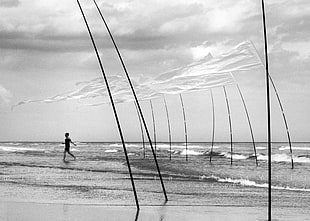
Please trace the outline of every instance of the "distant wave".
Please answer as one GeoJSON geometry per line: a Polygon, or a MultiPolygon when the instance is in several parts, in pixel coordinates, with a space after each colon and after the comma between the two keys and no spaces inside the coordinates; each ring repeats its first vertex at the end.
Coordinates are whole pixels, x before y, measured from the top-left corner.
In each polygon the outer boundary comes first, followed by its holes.
{"type": "MultiPolygon", "coordinates": [[[[170,147],[170,145],[168,144],[160,144],[162,143],[158,144],[157,142],[156,146],[157,148],[164,149],[169,149],[170,147]]],[[[174,145],[172,143],[171,148],[177,148],[180,146],[174,145]]],[[[147,143],[145,144],[149,146],[149,143],[147,143]]]]}
{"type": "MultiPolygon", "coordinates": [[[[124,146],[120,143],[113,143],[115,144],[110,144],[107,146],[117,148],[121,148],[124,146]]],[[[135,144],[125,144],[125,145],[127,148],[132,147],[139,147],[139,145],[135,144]]]]}
{"type": "MultiPolygon", "coordinates": [[[[170,145],[169,144],[165,144],[159,143],[155,145],[157,146],[156,147],[160,149],[169,149],[170,147],[170,145]]],[[[183,143],[179,144],[173,144],[172,143],[171,148],[185,148],[185,144],[181,144],[183,143]]],[[[188,148],[194,148],[190,145],[188,145],[188,148]]],[[[148,143],[145,144],[148,145],[148,143]]],[[[200,148],[202,148],[201,145],[200,148]]]]}
{"type": "Polygon", "coordinates": [[[90,144],[83,142],[78,142],[80,141],[76,142],[75,143],[80,146],[81,145],[82,146],[86,146],[90,144]]]}
{"type": "Polygon", "coordinates": [[[263,150],[267,149],[267,147],[261,146],[257,146],[256,149],[259,150],[263,150]]]}
{"type": "Polygon", "coordinates": [[[203,148],[204,149],[208,148],[206,146],[194,144],[188,144],[188,148],[192,148],[201,149],[203,148]]]}
{"type": "Polygon", "coordinates": [[[21,144],[19,143],[15,143],[9,142],[11,143],[4,143],[8,145],[13,145],[17,146],[21,144]]]}
{"type": "MultiPolygon", "coordinates": [[[[273,154],[271,158],[272,161],[275,162],[291,162],[291,156],[288,154],[283,153],[281,154],[273,154]]],[[[298,156],[293,156],[293,161],[297,163],[310,163],[310,155],[302,155],[298,156]]],[[[249,155],[245,155],[237,153],[233,153],[233,154],[232,158],[236,160],[245,160],[254,157],[254,155],[253,154],[249,155]]],[[[215,156],[222,156],[226,158],[231,158],[231,153],[229,152],[213,152],[212,154],[215,156]]],[[[258,160],[264,161],[268,161],[268,156],[263,154],[258,154],[257,157],[258,160]]],[[[206,155],[210,155],[210,152],[207,152],[206,155]]]]}
{"type": "Polygon", "coordinates": [[[70,147],[72,148],[70,148],[71,151],[75,151],[80,152],[80,150],[75,148],[70,147]]]}
{"type": "Polygon", "coordinates": [[[103,152],[110,153],[115,153],[119,151],[115,149],[108,149],[110,150],[106,150],[103,152]]]}
{"type": "Polygon", "coordinates": [[[187,155],[185,154],[190,155],[203,155],[204,153],[203,152],[199,152],[192,150],[183,150],[183,151],[179,153],[182,155],[187,155]]]}
{"type": "MultiPolygon", "coordinates": [[[[243,160],[248,159],[252,157],[252,155],[245,155],[238,153],[233,153],[232,156],[233,159],[238,160],[243,160]]],[[[231,159],[231,153],[229,152],[219,152],[214,151],[213,150],[212,155],[213,156],[223,157],[231,159]]],[[[205,151],[205,155],[210,155],[211,153],[210,151],[206,152],[205,151]]]]}
{"type": "MultiPolygon", "coordinates": [[[[274,154],[271,156],[271,160],[274,162],[291,162],[291,157],[287,154],[274,154]]],[[[310,163],[310,158],[309,158],[305,156],[298,156],[300,157],[293,156],[293,158],[294,162],[303,163],[310,163]]],[[[260,154],[257,157],[258,161],[259,160],[267,161],[268,160],[268,156],[260,154]]]]}
{"type": "MultiPolygon", "coordinates": [[[[210,156],[211,152],[210,150],[204,152],[190,149],[187,150],[187,152],[184,148],[183,150],[172,150],[173,154],[188,155],[194,155],[198,156],[201,155],[210,156]]],[[[291,157],[289,154],[285,153],[280,153],[282,154],[273,154],[271,160],[274,162],[291,162],[291,157]]],[[[310,163],[310,153],[309,155],[305,154],[306,155],[293,156],[293,158],[294,162],[299,163],[310,163]]],[[[251,154],[234,153],[233,152],[232,157],[235,160],[246,160],[254,157],[254,154],[251,154]]],[[[212,156],[221,157],[231,159],[231,154],[230,152],[224,151],[223,152],[217,151],[212,151],[212,156]]],[[[261,161],[268,161],[268,156],[264,154],[257,154],[257,159],[261,161]]]]}
{"type": "MultiPolygon", "coordinates": [[[[212,151],[212,156],[216,156],[223,157],[224,156],[226,152],[220,152],[212,151]]],[[[209,156],[211,155],[211,150],[207,151],[204,153],[204,155],[209,156]]]]}
{"type": "MultiPolygon", "coordinates": [[[[248,159],[250,156],[246,156],[241,154],[237,154],[233,153],[232,156],[233,159],[240,160],[248,159]]],[[[230,159],[231,157],[231,153],[227,152],[228,153],[223,153],[223,154],[225,157],[230,159]]]]}
{"type": "Polygon", "coordinates": [[[15,147],[5,146],[0,146],[0,150],[2,151],[11,152],[21,152],[23,153],[29,151],[39,152],[43,152],[45,151],[44,149],[32,148],[19,147],[13,146],[15,147]]]}
{"type": "MultiPolygon", "coordinates": [[[[304,150],[302,151],[310,150],[310,147],[292,147],[292,150],[304,150]]],[[[288,146],[283,146],[278,149],[280,150],[282,151],[283,150],[290,150],[290,147],[288,146]]]]}

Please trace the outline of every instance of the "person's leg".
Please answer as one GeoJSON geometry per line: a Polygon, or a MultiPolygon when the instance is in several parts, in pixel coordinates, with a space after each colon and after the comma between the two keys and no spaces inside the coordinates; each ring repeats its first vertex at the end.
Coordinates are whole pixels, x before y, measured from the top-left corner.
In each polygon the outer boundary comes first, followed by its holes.
{"type": "Polygon", "coordinates": [[[64,151],[64,155],[63,159],[65,162],[66,155],[66,151],[64,151]]]}
{"type": "Polygon", "coordinates": [[[68,154],[69,154],[75,159],[77,158],[69,151],[68,150],[68,154]]]}

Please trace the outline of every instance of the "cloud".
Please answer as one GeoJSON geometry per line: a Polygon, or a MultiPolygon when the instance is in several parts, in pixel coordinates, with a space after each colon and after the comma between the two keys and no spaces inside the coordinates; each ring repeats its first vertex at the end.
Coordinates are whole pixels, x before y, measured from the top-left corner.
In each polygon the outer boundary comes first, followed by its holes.
{"type": "Polygon", "coordinates": [[[10,91],[7,90],[7,89],[0,85],[0,104],[1,106],[5,106],[9,104],[11,100],[12,95],[10,91]]]}
{"type": "Polygon", "coordinates": [[[60,2],[52,0],[44,3],[38,0],[31,1],[25,1],[17,7],[9,9],[4,9],[0,8],[1,19],[0,20],[0,48],[16,50],[16,49],[27,50],[56,51],[71,51],[86,50],[85,43],[89,41],[85,27],[81,19],[81,16],[77,6],[71,1],[60,2]]]}
{"type": "Polygon", "coordinates": [[[20,4],[19,0],[0,0],[0,7],[9,8],[16,7],[20,4]]]}
{"type": "Polygon", "coordinates": [[[282,47],[286,50],[293,52],[298,52],[298,58],[301,59],[309,59],[310,57],[310,42],[286,42],[282,44],[282,47]]]}
{"type": "Polygon", "coordinates": [[[297,1],[286,1],[276,2],[272,4],[269,8],[267,16],[269,28],[270,27],[275,29],[274,37],[285,41],[300,40],[309,40],[309,34],[304,34],[309,31],[310,24],[309,19],[310,21],[310,6],[309,1],[305,0],[301,0],[297,1]]]}
{"type": "Polygon", "coordinates": [[[283,20],[276,28],[276,36],[282,40],[283,41],[309,41],[310,37],[310,35],[309,31],[305,31],[310,29],[310,17],[309,15],[299,18],[292,18],[288,20],[283,20]],[[304,34],[307,33],[308,32],[308,34],[304,34]],[[291,34],[294,33],[293,35],[291,34]]]}
{"type": "MultiPolygon", "coordinates": [[[[203,42],[221,39],[240,31],[247,18],[257,13],[252,1],[242,0],[226,3],[219,3],[215,0],[213,4],[207,4],[203,1],[159,1],[152,2],[152,8],[148,2],[135,0],[131,1],[122,1],[112,2],[114,3],[98,2],[118,43],[123,49],[136,50],[175,48],[182,46],[190,47],[199,45],[203,42]]],[[[79,10],[74,1],[62,2],[52,0],[45,3],[39,0],[34,0],[30,3],[26,1],[14,10],[0,12],[4,17],[0,20],[0,48],[7,49],[35,50],[48,52],[85,51],[90,47],[88,35],[79,10]],[[23,19],[26,15],[27,20],[23,19]]],[[[93,4],[86,1],[81,2],[94,34],[99,38],[103,48],[111,48],[112,46],[101,20],[93,4]]],[[[250,38],[238,38],[236,43],[250,38]]]]}
{"type": "MultiPolygon", "coordinates": [[[[249,0],[223,1],[211,0],[207,2],[202,0],[173,0],[169,1],[159,0],[149,2],[138,0],[120,0],[115,2],[97,1],[110,27],[116,41],[127,63],[132,66],[130,70],[140,73],[147,69],[148,73],[153,72],[164,71],[193,61],[200,58],[204,52],[213,48],[230,47],[236,43],[248,39],[256,43],[259,49],[261,48],[261,14],[260,4],[255,1],[249,0]],[[203,42],[208,42],[207,47],[201,47],[203,42]]],[[[87,31],[78,7],[75,1],[67,1],[63,2],[52,0],[46,2],[39,0],[24,1],[18,7],[8,10],[0,9],[0,13],[3,15],[0,21],[0,48],[9,51],[17,52],[15,57],[11,54],[10,63],[6,62],[4,65],[21,69],[31,67],[54,68],[68,66],[60,63],[66,58],[75,60],[69,64],[75,63],[79,65],[83,64],[96,69],[97,65],[87,31]]],[[[274,0],[267,7],[268,24],[276,31],[269,33],[270,38],[291,43],[293,38],[298,38],[300,42],[307,42],[307,36],[304,30],[308,30],[310,19],[306,16],[310,5],[304,0],[300,0],[301,8],[295,2],[274,0]]],[[[114,49],[92,1],[81,1],[84,10],[102,53],[107,54],[111,53],[114,49]]],[[[108,63],[113,59],[108,57],[104,63],[108,63]]],[[[301,52],[302,56],[307,52],[301,52]]],[[[275,43],[271,40],[270,45],[275,43]]]]}

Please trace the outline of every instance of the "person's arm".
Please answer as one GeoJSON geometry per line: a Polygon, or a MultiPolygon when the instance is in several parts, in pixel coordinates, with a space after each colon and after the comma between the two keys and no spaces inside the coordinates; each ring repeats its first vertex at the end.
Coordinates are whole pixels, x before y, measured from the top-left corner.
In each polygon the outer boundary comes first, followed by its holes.
{"type": "Polygon", "coordinates": [[[70,141],[74,146],[78,146],[71,140],[70,141]]]}

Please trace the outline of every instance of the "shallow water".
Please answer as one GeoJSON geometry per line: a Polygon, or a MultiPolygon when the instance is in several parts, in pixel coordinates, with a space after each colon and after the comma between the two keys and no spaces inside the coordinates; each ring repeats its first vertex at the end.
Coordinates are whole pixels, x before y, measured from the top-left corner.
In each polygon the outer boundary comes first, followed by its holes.
{"type": "MultiPolygon", "coordinates": [[[[78,158],[75,162],[68,156],[68,162],[63,162],[63,145],[58,143],[0,143],[0,198],[6,201],[29,202],[116,205],[135,205],[134,197],[122,146],[118,143],[79,143],[77,147],[72,147],[72,153],[78,158]]],[[[168,143],[158,143],[156,147],[157,156],[169,200],[169,205],[204,205],[253,207],[262,208],[267,206],[267,149],[265,143],[257,143],[258,166],[256,166],[252,143],[233,143],[233,164],[231,165],[230,143],[216,143],[213,150],[212,163],[210,163],[210,143],[189,143],[187,152],[183,143],[173,143],[171,149],[168,143]],[[186,161],[186,151],[188,155],[188,161],[186,161]],[[171,152],[171,161],[169,158],[171,152]]],[[[310,143],[293,143],[293,155],[295,163],[295,169],[291,169],[290,153],[287,143],[273,143],[272,148],[272,175],[272,199],[274,208],[295,208],[299,210],[308,210],[310,203],[310,181],[307,177],[310,171],[310,143]]],[[[128,151],[140,205],[161,205],[164,200],[162,189],[151,151],[147,144],[144,151],[142,143],[130,143],[126,145],[128,151]]]]}

